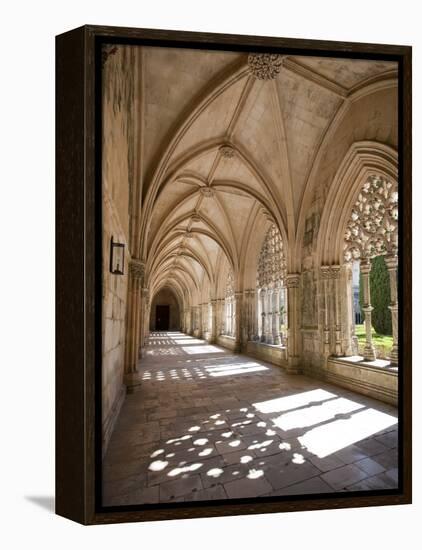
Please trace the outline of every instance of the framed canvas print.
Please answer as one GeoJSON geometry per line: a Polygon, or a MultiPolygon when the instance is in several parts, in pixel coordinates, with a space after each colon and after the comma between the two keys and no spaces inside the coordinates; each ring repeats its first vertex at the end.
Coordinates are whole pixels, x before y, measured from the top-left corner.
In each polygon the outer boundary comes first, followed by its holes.
{"type": "Polygon", "coordinates": [[[86,26],[57,36],[57,473],[57,514],[87,524],[410,503],[411,499],[411,48],[407,46],[364,44],[107,27],[86,26]]]}

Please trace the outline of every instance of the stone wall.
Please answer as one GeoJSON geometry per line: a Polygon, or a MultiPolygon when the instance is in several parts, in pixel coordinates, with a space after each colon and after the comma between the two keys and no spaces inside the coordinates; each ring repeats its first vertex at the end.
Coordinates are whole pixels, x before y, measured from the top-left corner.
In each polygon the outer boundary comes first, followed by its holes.
{"type": "Polygon", "coordinates": [[[248,341],[246,348],[246,353],[251,356],[278,366],[285,367],[287,366],[287,352],[286,348],[267,344],[258,342],[248,341]]]}
{"type": "Polygon", "coordinates": [[[129,228],[130,219],[129,214],[130,180],[132,176],[133,154],[130,143],[133,139],[133,134],[131,118],[133,98],[133,53],[126,48],[120,47],[109,55],[104,65],[103,108],[103,165],[102,169],[103,219],[103,304],[102,327],[102,404],[103,448],[104,453],[125,395],[125,388],[123,383],[124,371],[128,272],[128,266],[130,257],[129,228]],[[112,236],[114,241],[125,244],[124,275],[111,274],[109,269],[110,257],[110,243],[112,236]]]}

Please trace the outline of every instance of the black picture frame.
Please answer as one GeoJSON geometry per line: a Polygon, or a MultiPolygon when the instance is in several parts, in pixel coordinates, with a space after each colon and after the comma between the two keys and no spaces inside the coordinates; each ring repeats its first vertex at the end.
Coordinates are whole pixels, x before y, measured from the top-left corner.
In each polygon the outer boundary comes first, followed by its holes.
{"type": "Polygon", "coordinates": [[[56,372],[56,513],[83,524],[95,524],[310,510],[403,504],[411,503],[412,485],[412,420],[411,323],[412,315],[411,292],[411,173],[412,169],[411,148],[412,93],[411,88],[411,46],[326,41],[97,26],[87,25],[56,36],[56,372]],[[101,431],[98,424],[101,414],[99,375],[101,360],[101,176],[101,121],[98,115],[102,58],[101,45],[106,44],[134,44],[244,51],[290,53],[309,55],[397,60],[399,68],[399,138],[400,240],[399,288],[401,297],[400,318],[399,433],[399,486],[397,490],[364,492],[327,496],[309,495],[261,499],[245,499],[216,504],[209,502],[103,508],[99,502],[101,459],[101,431]]]}

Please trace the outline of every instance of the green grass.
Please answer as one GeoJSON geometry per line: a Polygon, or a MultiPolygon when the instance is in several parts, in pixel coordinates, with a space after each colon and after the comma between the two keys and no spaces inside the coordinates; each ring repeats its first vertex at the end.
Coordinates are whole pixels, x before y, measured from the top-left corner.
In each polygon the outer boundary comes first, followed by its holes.
{"type": "MultiPolygon", "coordinates": [[[[390,351],[392,347],[393,341],[392,336],[381,335],[377,334],[372,327],[372,341],[375,346],[385,346],[386,351],[390,351]]],[[[359,344],[365,343],[365,328],[364,324],[360,324],[355,326],[355,333],[358,339],[359,344]]]]}

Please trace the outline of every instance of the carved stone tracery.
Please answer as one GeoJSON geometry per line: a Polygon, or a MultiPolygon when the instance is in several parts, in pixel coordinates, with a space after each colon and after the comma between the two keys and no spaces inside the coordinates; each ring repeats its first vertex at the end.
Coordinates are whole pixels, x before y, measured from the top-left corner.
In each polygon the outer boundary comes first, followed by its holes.
{"type": "Polygon", "coordinates": [[[265,237],[260,253],[258,261],[257,286],[264,287],[280,283],[284,276],[285,266],[285,262],[282,238],[277,226],[273,224],[268,231],[265,237]]]}
{"type": "Polygon", "coordinates": [[[382,176],[373,175],[369,177],[363,186],[353,207],[344,238],[344,259],[348,261],[360,259],[369,259],[381,255],[396,255],[398,248],[398,196],[397,183],[391,181],[382,176]]]}

